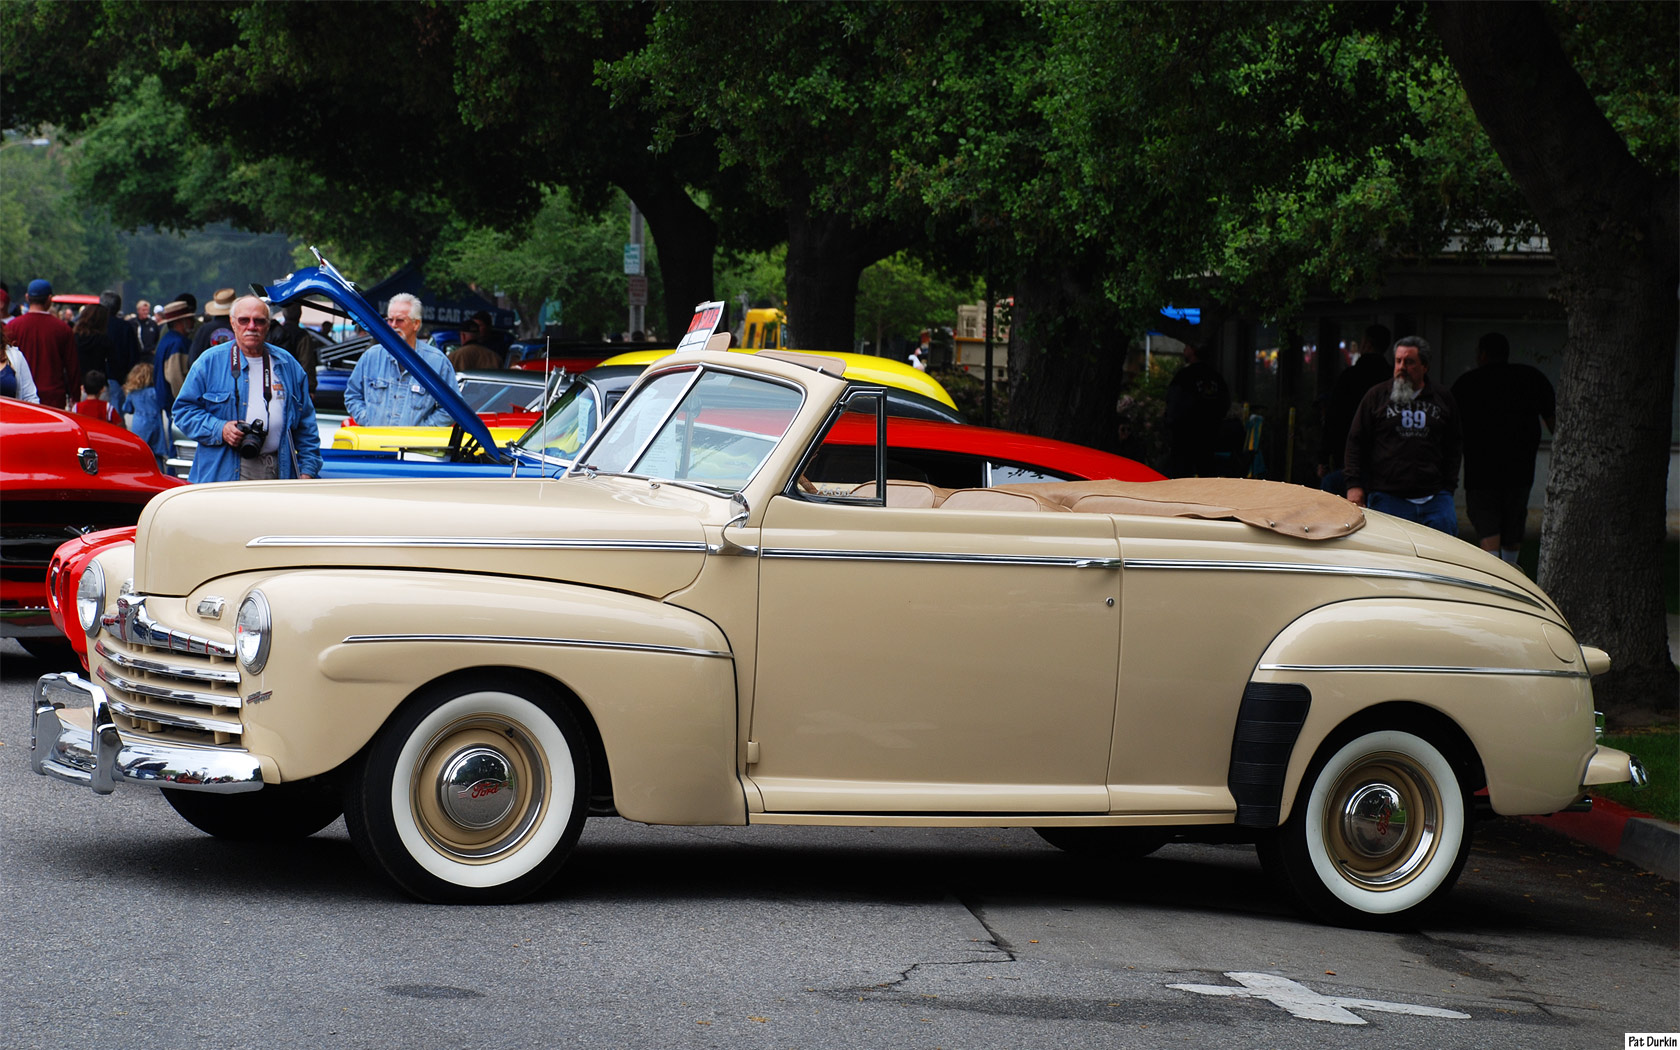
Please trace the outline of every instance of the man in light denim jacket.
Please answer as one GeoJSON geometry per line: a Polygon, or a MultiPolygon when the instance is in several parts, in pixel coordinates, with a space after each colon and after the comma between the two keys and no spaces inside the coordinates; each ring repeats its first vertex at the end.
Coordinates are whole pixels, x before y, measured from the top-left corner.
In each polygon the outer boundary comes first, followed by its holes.
{"type": "MultiPolygon", "coordinates": [[[[367,426],[451,426],[454,420],[416,378],[407,372],[388,350],[375,344],[365,351],[353,369],[345,387],[345,407],[357,424],[367,426]]],[[[422,305],[419,299],[407,292],[392,297],[387,308],[387,322],[440,378],[452,386],[456,385],[456,374],[447,357],[429,342],[417,340],[422,321],[422,305]]]]}
{"type": "Polygon", "coordinates": [[[188,480],[193,483],[244,480],[307,478],[318,476],[322,465],[317,424],[304,369],[287,351],[266,342],[270,312],[268,304],[256,296],[237,298],[229,314],[235,334],[233,342],[210,348],[193,364],[171,409],[176,427],[198,443],[188,480]],[[260,433],[255,433],[254,421],[263,423],[260,433]]]}

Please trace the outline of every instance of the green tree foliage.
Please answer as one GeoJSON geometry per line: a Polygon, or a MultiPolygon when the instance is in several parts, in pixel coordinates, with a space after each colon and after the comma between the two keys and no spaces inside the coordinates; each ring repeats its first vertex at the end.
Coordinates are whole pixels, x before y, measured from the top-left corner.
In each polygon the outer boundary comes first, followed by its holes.
{"type": "Polygon", "coordinates": [[[716,268],[716,286],[719,295],[737,306],[744,300],[748,308],[772,307],[785,309],[787,304],[786,283],[786,246],[780,245],[766,251],[736,252],[720,252],[716,268]]]}
{"type": "Polygon", "coordinates": [[[788,245],[787,286],[791,337],[796,345],[844,350],[854,337],[857,282],[864,267],[931,236],[926,177],[962,134],[974,132],[973,92],[962,88],[968,62],[990,63],[987,45],[1025,24],[1021,8],[1010,5],[903,4],[873,0],[843,4],[671,4],[658,7],[644,47],[604,67],[608,84],[655,115],[655,150],[670,148],[694,135],[715,140],[723,182],[735,180],[783,214],[788,245]]]}
{"type": "Polygon", "coordinates": [[[33,139],[7,135],[0,145],[0,261],[14,301],[22,300],[22,286],[36,277],[48,278],[60,292],[99,292],[124,276],[124,253],[116,232],[103,209],[87,207],[74,195],[66,171],[66,150],[57,143],[37,145],[33,139]]]}
{"type": "Polygon", "coordinates": [[[875,347],[878,353],[887,339],[898,338],[914,342],[922,329],[934,329],[954,326],[958,305],[975,301],[983,295],[983,287],[977,280],[957,285],[937,275],[911,257],[900,253],[864,269],[859,283],[856,338],[875,347]]]}
{"type": "MultiPolygon", "coordinates": [[[[592,214],[579,210],[566,190],[547,191],[540,208],[527,225],[511,233],[482,226],[444,234],[432,256],[428,272],[434,279],[467,282],[498,288],[512,299],[528,328],[525,335],[536,335],[534,324],[545,299],[561,300],[566,325],[587,340],[623,331],[627,318],[626,285],[622,267],[623,247],[629,236],[629,202],[621,193],[610,193],[602,209],[592,214]]],[[[662,305],[657,298],[659,268],[657,246],[650,242],[645,249],[650,288],[649,316],[659,316],[662,305]]]]}

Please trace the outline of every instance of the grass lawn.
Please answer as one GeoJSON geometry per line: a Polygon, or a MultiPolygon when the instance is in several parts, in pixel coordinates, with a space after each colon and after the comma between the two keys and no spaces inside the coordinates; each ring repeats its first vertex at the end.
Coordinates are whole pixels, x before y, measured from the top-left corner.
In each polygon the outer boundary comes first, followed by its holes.
{"type": "Polygon", "coordinates": [[[1591,789],[1590,794],[1675,823],[1680,823],[1680,728],[1669,726],[1643,730],[1633,730],[1606,734],[1600,742],[1604,745],[1628,752],[1639,758],[1646,767],[1650,780],[1646,787],[1638,790],[1629,784],[1603,785],[1591,789]]]}

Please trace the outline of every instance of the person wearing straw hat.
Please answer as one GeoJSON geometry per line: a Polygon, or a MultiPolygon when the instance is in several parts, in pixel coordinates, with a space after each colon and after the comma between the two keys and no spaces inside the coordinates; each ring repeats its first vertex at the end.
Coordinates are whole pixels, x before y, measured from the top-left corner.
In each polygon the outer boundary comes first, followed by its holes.
{"type": "Polygon", "coordinates": [[[187,365],[189,369],[209,347],[231,342],[234,335],[229,319],[230,309],[237,295],[233,288],[223,288],[217,290],[204,307],[205,322],[193,333],[187,365]]]}
{"type": "Polygon", "coordinates": [[[189,343],[188,336],[195,321],[194,309],[190,303],[178,299],[164,305],[155,315],[161,332],[154,355],[154,384],[158,393],[158,402],[166,414],[183,384],[188,368],[189,343]]]}

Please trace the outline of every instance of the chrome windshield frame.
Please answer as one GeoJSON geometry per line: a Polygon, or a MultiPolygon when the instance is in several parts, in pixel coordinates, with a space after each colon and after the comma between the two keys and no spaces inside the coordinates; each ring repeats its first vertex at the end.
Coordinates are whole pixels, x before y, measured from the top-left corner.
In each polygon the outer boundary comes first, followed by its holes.
{"type": "MultiPolygon", "coordinates": [[[[766,455],[736,489],[719,488],[687,480],[628,472],[604,470],[589,464],[587,460],[618,418],[653,379],[673,371],[693,370],[690,377],[628,461],[633,465],[640,462],[707,372],[738,376],[791,390],[799,396],[799,403],[793,408],[793,417],[804,409],[810,393],[800,384],[775,376],[708,362],[672,362],[666,367],[652,366],[621,399],[588,442],[583,446],[563,477],[582,472],[593,478],[599,476],[622,477],[694,489],[727,498],[751,485],[774,454],[766,455]]],[[[774,440],[774,446],[779,447],[788,432],[786,427],[774,440]]]]}

